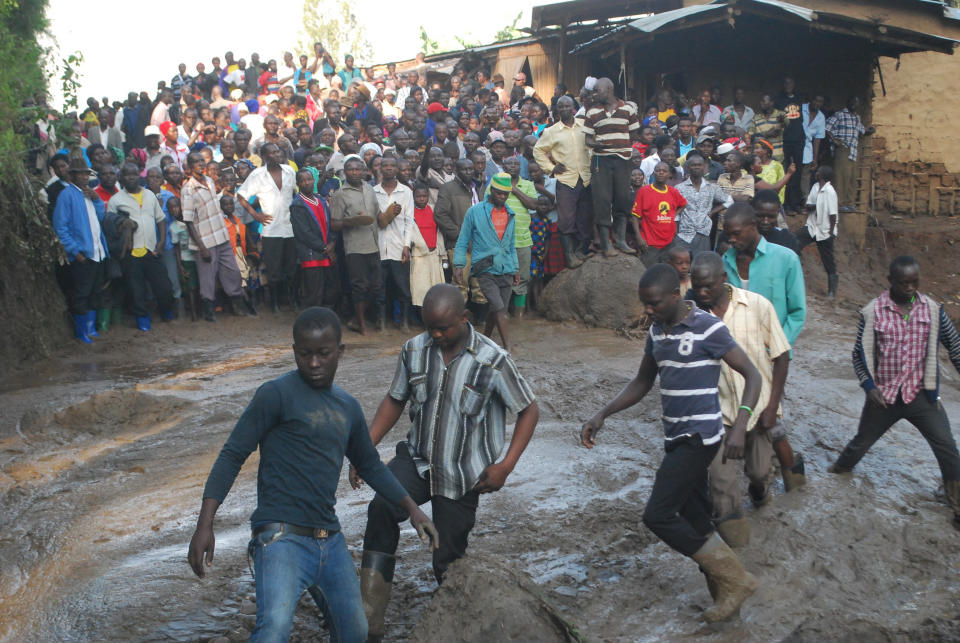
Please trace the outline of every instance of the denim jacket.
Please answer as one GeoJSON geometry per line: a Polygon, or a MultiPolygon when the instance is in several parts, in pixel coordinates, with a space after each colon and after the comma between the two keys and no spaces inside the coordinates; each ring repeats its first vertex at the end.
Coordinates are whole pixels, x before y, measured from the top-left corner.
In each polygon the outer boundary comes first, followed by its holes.
{"type": "Polygon", "coordinates": [[[494,206],[488,199],[470,207],[465,214],[456,246],[453,263],[455,267],[465,267],[467,250],[472,247],[471,266],[471,274],[489,273],[495,275],[504,275],[517,273],[519,267],[515,243],[515,218],[512,210],[505,206],[509,216],[507,226],[502,239],[498,237],[490,216],[494,206]],[[491,266],[484,268],[485,258],[491,258],[493,262],[491,266]]]}

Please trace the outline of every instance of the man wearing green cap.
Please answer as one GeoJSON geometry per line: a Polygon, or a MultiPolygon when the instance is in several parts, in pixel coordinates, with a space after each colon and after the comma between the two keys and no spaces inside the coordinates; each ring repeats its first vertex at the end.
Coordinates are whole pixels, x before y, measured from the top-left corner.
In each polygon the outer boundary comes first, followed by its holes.
{"type": "Polygon", "coordinates": [[[515,243],[515,213],[505,204],[513,188],[511,174],[500,172],[493,175],[486,199],[469,208],[464,216],[454,255],[454,273],[457,281],[461,283],[468,250],[472,246],[472,261],[471,274],[477,278],[482,292],[489,302],[489,309],[484,334],[490,337],[495,324],[501,336],[503,348],[508,351],[506,310],[512,287],[520,283],[517,253],[515,243]]]}

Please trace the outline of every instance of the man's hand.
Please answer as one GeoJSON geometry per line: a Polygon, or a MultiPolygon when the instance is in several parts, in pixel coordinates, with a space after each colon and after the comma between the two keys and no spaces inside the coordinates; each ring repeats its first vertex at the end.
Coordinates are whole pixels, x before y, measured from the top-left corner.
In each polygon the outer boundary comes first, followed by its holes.
{"type": "Polygon", "coordinates": [[[454,279],[457,283],[462,283],[463,279],[464,267],[454,267],[453,271],[453,275],[454,279]]]}
{"type": "Polygon", "coordinates": [[[777,408],[768,406],[759,415],[755,430],[760,430],[765,432],[773,428],[776,424],[778,420],[777,413],[777,408]]]}
{"type": "Polygon", "coordinates": [[[75,257],[75,261],[76,261],[82,264],[83,263],[88,259],[85,256],[82,252],[78,252],[75,257]]]}
{"type": "Polygon", "coordinates": [[[793,162],[791,162],[785,173],[785,174],[789,175],[793,175],[796,171],[796,164],[793,162]]]}
{"type": "Polygon", "coordinates": [[[581,446],[591,449],[595,446],[595,439],[597,434],[604,425],[604,419],[598,414],[583,424],[580,435],[581,446]]]}
{"type": "Polygon", "coordinates": [[[162,255],[164,251],[164,248],[162,243],[158,242],[153,252],[154,255],[158,257],[162,255]]]}
{"type": "Polygon", "coordinates": [[[485,468],[480,477],[473,490],[481,494],[494,492],[503,487],[509,474],[511,473],[511,469],[502,463],[493,463],[485,468]]]}
{"type": "Polygon", "coordinates": [[[256,212],[250,215],[257,221],[263,225],[268,225],[273,222],[273,217],[265,214],[261,212],[256,212]]]}
{"type": "Polygon", "coordinates": [[[635,239],[637,246],[638,251],[642,253],[647,251],[649,247],[647,242],[640,236],[635,235],[635,239]]]}
{"type": "Polygon", "coordinates": [[[336,243],[329,243],[324,247],[324,251],[331,264],[332,265],[336,265],[337,254],[336,253],[336,243]]]}
{"type": "Polygon", "coordinates": [[[552,174],[555,176],[565,173],[568,171],[563,163],[555,163],[552,174]]]}
{"type": "Polygon", "coordinates": [[[100,200],[100,196],[91,188],[87,186],[82,190],[85,197],[90,199],[92,201],[100,200]]]}
{"type": "Polygon", "coordinates": [[[426,516],[422,510],[417,507],[414,511],[410,512],[410,520],[411,524],[416,530],[422,542],[425,544],[429,543],[431,551],[436,551],[439,547],[439,534],[437,529],[431,520],[426,516]]]}
{"type": "Polygon", "coordinates": [[[364,485],[363,481],[360,477],[355,467],[351,464],[349,467],[348,479],[352,489],[356,490],[360,489],[364,485]]]}
{"type": "Polygon", "coordinates": [[[878,388],[872,388],[867,394],[868,402],[878,405],[883,408],[887,408],[887,404],[878,388]]]}
{"type": "Polygon", "coordinates": [[[202,260],[207,263],[211,263],[212,257],[210,251],[205,246],[199,249],[202,260]]]}
{"type": "Polygon", "coordinates": [[[406,263],[410,260],[411,254],[409,247],[405,246],[402,251],[401,263],[406,263]]]}
{"type": "Polygon", "coordinates": [[[514,274],[513,279],[513,286],[517,286],[520,285],[521,281],[521,277],[519,272],[518,272],[514,274]]]}
{"type": "Polygon", "coordinates": [[[202,579],[205,575],[204,563],[207,567],[211,567],[213,563],[215,543],[215,537],[212,527],[198,525],[189,545],[188,556],[189,564],[196,575],[202,579]]]}
{"type": "Polygon", "coordinates": [[[746,434],[745,426],[735,426],[727,436],[724,449],[723,464],[728,460],[742,460],[744,457],[745,434],[746,434]]]}

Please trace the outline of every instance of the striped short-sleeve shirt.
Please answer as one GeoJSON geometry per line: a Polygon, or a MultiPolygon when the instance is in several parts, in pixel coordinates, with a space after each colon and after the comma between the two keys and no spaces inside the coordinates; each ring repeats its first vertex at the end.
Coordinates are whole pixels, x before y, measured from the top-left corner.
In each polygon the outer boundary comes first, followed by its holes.
{"type": "Polygon", "coordinates": [[[700,309],[692,301],[687,301],[691,311],[681,322],[668,329],[656,323],[651,327],[645,350],[656,360],[659,373],[665,438],[668,442],[699,434],[704,444],[713,444],[721,439],[724,432],[722,415],[718,391],[722,357],[737,345],[724,323],[712,315],[700,309]]]}
{"type": "Polygon", "coordinates": [[[585,135],[592,135],[599,145],[593,148],[593,154],[600,156],[612,156],[616,155],[629,160],[632,152],[631,141],[631,133],[640,130],[640,125],[636,109],[632,104],[621,101],[618,107],[611,112],[606,111],[603,107],[594,107],[587,111],[582,129],[585,135]]]}

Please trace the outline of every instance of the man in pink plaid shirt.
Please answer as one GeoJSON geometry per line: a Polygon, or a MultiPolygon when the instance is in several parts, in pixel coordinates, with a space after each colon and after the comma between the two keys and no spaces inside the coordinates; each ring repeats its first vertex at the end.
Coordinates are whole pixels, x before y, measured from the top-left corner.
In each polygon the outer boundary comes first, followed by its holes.
{"type": "Polygon", "coordinates": [[[953,525],[960,530],[960,456],[944,409],[939,400],[939,376],[938,347],[943,344],[955,368],[960,372],[960,336],[941,305],[919,292],[920,266],[912,256],[899,256],[891,263],[888,277],[890,288],[863,308],[853,355],[853,366],[867,395],[857,433],[828,471],[835,473],[849,473],[877,440],[898,420],[905,419],[915,426],[931,446],[940,468],[949,505],[954,511],[953,525]]]}

